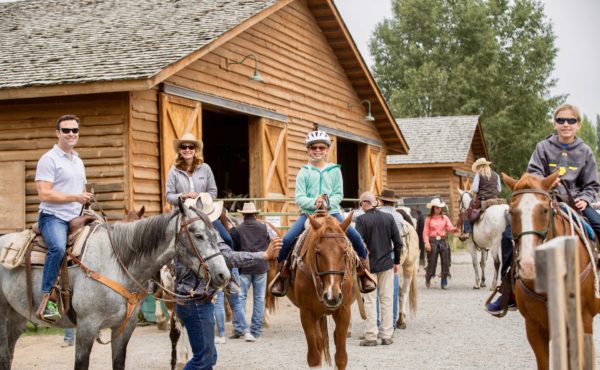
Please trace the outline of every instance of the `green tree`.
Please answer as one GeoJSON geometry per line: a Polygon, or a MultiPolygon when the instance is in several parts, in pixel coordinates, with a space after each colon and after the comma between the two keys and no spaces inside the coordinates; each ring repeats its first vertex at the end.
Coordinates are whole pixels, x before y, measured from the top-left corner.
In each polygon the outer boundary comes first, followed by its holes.
{"type": "Polygon", "coordinates": [[[550,76],[557,51],[551,25],[545,17],[542,4],[535,0],[464,0],[460,1],[432,0],[393,0],[393,17],[378,24],[370,42],[371,52],[374,58],[373,73],[394,114],[399,117],[466,115],[480,115],[489,150],[496,169],[518,177],[524,171],[536,143],[552,131],[549,112],[565,98],[561,96],[548,98],[550,88],[556,83],[550,76]]]}
{"type": "Polygon", "coordinates": [[[599,159],[598,152],[598,138],[596,133],[596,129],[592,123],[585,114],[582,119],[582,126],[576,135],[581,138],[585,143],[589,145],[593,152],[597,163],[599,159]]]}

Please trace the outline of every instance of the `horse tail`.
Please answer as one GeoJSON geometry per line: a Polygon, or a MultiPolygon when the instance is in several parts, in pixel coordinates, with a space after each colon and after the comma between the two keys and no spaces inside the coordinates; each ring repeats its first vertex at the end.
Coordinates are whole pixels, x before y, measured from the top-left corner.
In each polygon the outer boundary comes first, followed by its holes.
{"type": "MultiPolygon", "coordinates": [[[[276,297],[271,294],[269,289],[266,289],[265,300],[265,308],[271,313],[275,313],[278,307],[278,301],[277,297],[276,297]]],[[[269,269],[267,273],[267,288],[275,277],[277,273],[276,265],[274,261],[269,261],[269,269]]]]}
{"type": "Polygon", "coordinates": [[[409,298],[409,307],[410,311],[413,316],[416,314],[417,308],[417,276],[419,259],[417,258],[415,263],[413,266],[412,278],[410,287],[409,298]]]}
{"type": "Polygon", "coordinates": [[[177,326],[177,319],[173,312],[171,315],[170,320],[171,324],[169,336],[171,341],[171,369],[174,370],[176,369],[177,361],[177,344],[179,340],[181,333],[180,329],[177,326]]]}
{"type": "Polygon", "coordinates": [[[320,327],[322,336],[321,334],[323,349],[323,355],[325,360],[329,367],[330,365],[331,367],[331,358],[329,346],[329,335],[327,321],[327,315],[323,315],[319,320],[320,327]]]}

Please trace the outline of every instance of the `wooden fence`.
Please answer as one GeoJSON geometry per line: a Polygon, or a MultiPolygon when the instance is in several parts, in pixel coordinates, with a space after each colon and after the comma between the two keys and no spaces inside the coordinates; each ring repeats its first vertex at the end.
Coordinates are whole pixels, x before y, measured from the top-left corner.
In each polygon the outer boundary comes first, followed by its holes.
{"type": "Polygon", "coordinates": [[[545,293],[547,297],[547,308],[550,327],[550,369],[585,369],[593,369],[595,360],[593,342],[586,338],[585,344],[581,314],[579,255],[575,237],[559,237],[551,240],[536,249],[535,256],[536,280],[535,288],[538,293],[545,293]]]}

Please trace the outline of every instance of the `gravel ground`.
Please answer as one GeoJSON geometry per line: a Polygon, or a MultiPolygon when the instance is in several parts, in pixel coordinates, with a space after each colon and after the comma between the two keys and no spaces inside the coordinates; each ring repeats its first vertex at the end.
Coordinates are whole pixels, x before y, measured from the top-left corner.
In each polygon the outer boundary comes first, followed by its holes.
{"type": "MultiPolygon", "coordinates": [[[[393,344],[388,346],[360,347],[358,336],[365,327],[354,306],[352,337],[348,339],[349,369],[531,369],[535,368],[534,356],[526,340],[523,320],[518,312],[512,312],[502,319],[495,318],[484,312],[483,303],[489,293],[488,289],[472,290],[474,279],[469,255],[465,252],[453,252],[449,290],[440,290],[439,279],[432,280],[432,287],[428,290],[424,284],[424,272],[420,270],[418,286],[419,291],[417,315],[408,321],[407,330],[396,330],[393,344]]],[[[297,308],[286,299],[282,299],[278,313],[272,319],[271,326],[256,343],[247,343],[239,339],[218,345],[219,360],[216,369],[306,369],[306,346],[297,308]]],[[[34,369],[73,369],[74,347],[61,348],[62,336],[31,336],[21,338],[17,344],[13,369],[23,370],[34,369]]],[[[127,369],[169,369],[170,345],[167,333],[159,331],[154,326],[137,328],[128,347],[127,369]]],[[[91,369],[110,369],[110,346],[95,344],[91,357],[91,369]]],[[[487,276],[492,276],[491,265],[489,260],[487,276]]],[[[227,331],[231,333],[231,324],[227,322],[227,331]]],[[[600,348],[600,341],[596,338],[596,348],[600,348]]],[[[332,358],[335,345],[331,342],[332,358]]],[[[600,330],[596,319],[595,330],[600,330]]],[[[107,338],[109,333],[104,333],[103,338],[107,338]]],[[[597,368],[600,363],[597,355],[597,368]]]]}

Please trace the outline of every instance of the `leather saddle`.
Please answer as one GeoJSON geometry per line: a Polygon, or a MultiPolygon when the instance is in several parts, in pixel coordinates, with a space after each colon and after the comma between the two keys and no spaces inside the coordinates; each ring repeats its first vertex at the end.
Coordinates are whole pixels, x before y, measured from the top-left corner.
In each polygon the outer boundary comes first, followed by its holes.
{"type": "MultiPolygon", "coordinates": [[[[69,222],[69,228],[67,240],[67,250],[71,252],[75,257],[80,256],[84,243],[75,243],[80,240],[82,236],[86,239],[90,232],[89,227],[86,231],[86,226],[97,220],[96,216],[88,215],[82,215],[75,218],[69,222]],[[75,245],[81,248],[74,248],[75,245]]],[[[40,231],[38,223],[36,223],[31,226],[31,230],[36,234],[32,242],[32,252],[36,251],[47,255],[48,248],[40,231]]],[[[32,264],[37,264],[40,262],[32,260],[32,264]]]]}

